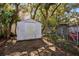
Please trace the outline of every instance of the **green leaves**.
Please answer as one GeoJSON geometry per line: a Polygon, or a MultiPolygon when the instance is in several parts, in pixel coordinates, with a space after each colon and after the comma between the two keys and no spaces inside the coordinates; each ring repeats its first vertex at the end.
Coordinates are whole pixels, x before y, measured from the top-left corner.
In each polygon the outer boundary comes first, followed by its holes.
{"type": "Polygon", "coordinates": [[[55,26],[57,24],[57,20],[53,15],[50,19],[49,17],[49,24],[53,26],[55,26]]]}
{"type": "Polygon", "coordinates": [[[6,32],[10,32],[9,29],[9,28],[11,24],[10,24],[12,20],[12,16],[14,13],[13,12],[13,8],[9,5],[11,4],[0,4],[0,12],[1,10],[0,15],[0,19],[1,27],[0,36],[3,35],[5,36],[6,35],[7,37],[8,33],[6,32]]]}
{"type": "Polygon", "coordinates": [[[50,6],[56,5],[56,3],[45,3],[44,6],[45,9],[48,10],[49,10],[50,6]]]}
{"type": "Polygon", "coordinates": [[[11,12],[5,12],[5,10],[2,14],[2,23],[7,25],[7,24],[11,22],[11,18],[12,14],[11,12]]]}

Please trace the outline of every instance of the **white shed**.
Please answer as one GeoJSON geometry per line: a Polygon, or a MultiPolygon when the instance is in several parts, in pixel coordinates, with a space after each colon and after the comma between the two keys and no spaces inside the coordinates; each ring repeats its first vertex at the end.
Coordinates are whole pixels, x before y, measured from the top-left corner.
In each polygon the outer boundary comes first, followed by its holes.
{"type": "Polygon", "coordinates": [[[28,20],[23,20],[19,22],[17,22],[17,27],[16,31],[17,35],[17,40],[24,40],[35,39],[43,37],[42,36],[41,29],[41,25],[43,25],[39,22],[35,21],[31,19],[26,19],[28,20]]]}

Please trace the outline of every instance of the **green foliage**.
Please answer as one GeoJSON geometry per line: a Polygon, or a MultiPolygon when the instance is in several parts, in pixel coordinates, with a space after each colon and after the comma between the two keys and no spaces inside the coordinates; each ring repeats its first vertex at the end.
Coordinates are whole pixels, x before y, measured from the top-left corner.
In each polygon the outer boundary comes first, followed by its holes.
{"type": "Polygon", "coordinates": [[[8,30],[7,29],[9,28],[11,20],[12,20],[11,15],[12,17],[12,13],[10,12],[6,12],[4,11],[1,15],[1,22],[3,27],[2,28],[1,35],[2,35],[6,33],[7,33],[8,30]]]}
{"type": "Polygon", "coordinates": [[[49,24],[52,26],[56,26],[57,22],[56,18],[53,16],[50,18],[49,19],[49,24]]]}
{"type": "Polygon", "coordinates": [[[11,19],[12,13],[10,12],[3,12],[2,15],[2,23],[6,25],[11,22],[11,21],[12,17],[11,19]]]}
{"type": "MultiPolygon", "coordinates": [[[[14,15],[15,11],[11,5],[12,4],[0,4],[0,9],[1,7],[0,11],[1,9],[0,16],[0,21],[1,25],[0,36],[2,35],[6,36],[9,35],[9,34],[11,31],[10,32],[11,26],[13,24],[15,19],[17,20],[18,18],[16,15],[14,20],[13,20],[12,16],[14,15]]],[[[16,22],[16,21],[15,20],[15,22],[16,22]]]]}

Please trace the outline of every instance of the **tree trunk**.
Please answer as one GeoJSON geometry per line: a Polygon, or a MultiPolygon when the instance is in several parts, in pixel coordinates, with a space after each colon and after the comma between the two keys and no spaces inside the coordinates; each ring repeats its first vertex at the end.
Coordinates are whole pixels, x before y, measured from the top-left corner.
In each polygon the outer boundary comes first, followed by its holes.
{"type": "Polygon", "coordinates": [[[47,35],[48,31],[48,10],[46,10],[46,16],[45,21],[46,19],[45,26],[44,30],[46,35],[47,35]]]}
{"type": "MultiPolygon", "coordinates": [[[[16,19],[18,16],[19,7],[18,9],[19,4],[16,3],[15,6],[16,6],[16,10],[12,17],[11,23],[10,21],[8,28],[7,29],[7,39],[9,39],[11,34],[11,29],[12,25],[16,20],[16,19]]],[[[16,35],[16,30],[15,33],[16,35]]],[[[16,23],[15,22],[15,24],[16,24],[16,23]]],[[[15,27],[16,27],[16,26],[15,25],[15,27]]]]}
{"type": "MultiPolygon", "coordinates": [[[[12,24],[15,23],[15,36],[16,34],[16,28],[17,24],[16,26],[17,20],[16,18],[18,18],[19,6],[20,4],[19,3],[15,3],[15,6],[16,10],[13,16],[12,17],[12,22],[10,28],[11,29],[12,24]]],[[[10,31],[11,31],[11,30],[10,29],[10,31]]]]}

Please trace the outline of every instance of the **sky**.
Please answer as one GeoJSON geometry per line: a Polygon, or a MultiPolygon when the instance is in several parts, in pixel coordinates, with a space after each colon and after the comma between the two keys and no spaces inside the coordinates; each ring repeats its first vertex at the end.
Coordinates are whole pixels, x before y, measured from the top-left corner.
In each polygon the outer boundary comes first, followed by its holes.
{"type": "Polygon", "coordinates": [[[79,8],[76,8],[76,12],[79,12],[79,8]]]}
{"type": "Polygon", "coordinates": [[[79,12],[79,8],[76,8],[71,10],[73,12],[74,11],[79,12]]]}

